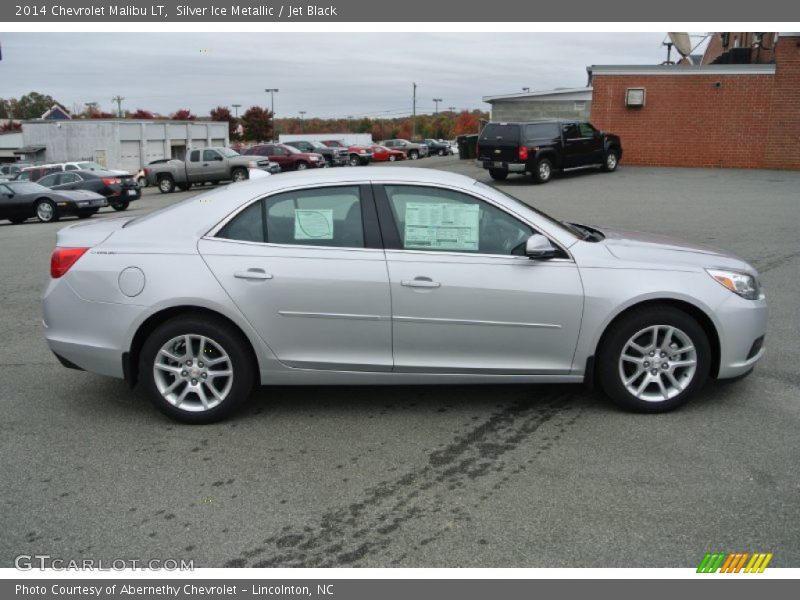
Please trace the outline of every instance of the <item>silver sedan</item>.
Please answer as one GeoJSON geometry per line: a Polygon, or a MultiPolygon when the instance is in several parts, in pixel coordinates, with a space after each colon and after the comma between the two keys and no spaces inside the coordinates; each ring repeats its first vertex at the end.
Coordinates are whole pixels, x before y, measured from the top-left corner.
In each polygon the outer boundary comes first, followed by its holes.
{"type": "Polygon", "coordinates": [[[74,225],[60,230],[43,299],[45,337],[63,365],[140,383],[158,408],[175,419],[196,423],[215,421],[229,414],[247,398],[254,385],[332,384],[406,384],[595,382],[615,403],[638,412],[660,412],[676,408],[698,392],[708,377],[732,378],[747,374],[763,354],[767,308],[754,267],[722,251],[652,235],[560,222],[497,190],[467,177],[426,169],[374,168],[364,171],[322,170],[238,183],[219,188],[139,218],[124,217],[74,225]]]}

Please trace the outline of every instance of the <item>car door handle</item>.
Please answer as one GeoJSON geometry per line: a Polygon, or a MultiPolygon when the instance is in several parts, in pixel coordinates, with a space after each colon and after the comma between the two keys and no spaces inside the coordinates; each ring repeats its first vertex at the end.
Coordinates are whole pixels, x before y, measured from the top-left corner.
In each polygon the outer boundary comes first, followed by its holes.
{"type": "Polygon", "coordinates": [[[427,288],[437,288],[441,287],[441,283],[432,281],[430,278],[424,277],[418,277],[412,280],[402,280],[401,285],[406,287],[427,288]]]}
{"type": "Polygon", "coordinates": [[[234,277],[239,279],[262,280],[268,280],[273,278],[273,275],[265,272],[263,269],[249,269],[246,271],[238,271],[234,272],[234,277]]]}

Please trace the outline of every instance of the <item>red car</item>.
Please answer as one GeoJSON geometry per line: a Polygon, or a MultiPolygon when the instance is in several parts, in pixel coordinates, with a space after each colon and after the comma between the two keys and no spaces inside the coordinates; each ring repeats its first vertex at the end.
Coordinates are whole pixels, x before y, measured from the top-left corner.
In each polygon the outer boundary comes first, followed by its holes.
{"type": "Polygon", "coordinates": [[[406,156],[404,152],[388,148],[378,145],[372,145],[369,149],[372,153],[372,159],[376,162],[380,162],[389,161],[393,162],[399,160],[405,160],[406,156]]]}
{"type": "Polygon", "coordinates": [[[247,149],[243,154],[248,155],[253,155],[264,156],[279,164],[282,171],[304,170],[310,168],[318,168],[328,166],[322,155],[315,153],[308,153],[302,152],[293,147],[282,144],[260,144],[247,149]]]}
{"type": "Polygon", "coordinates": [[[372,154],[367,147],[355,145],[356,146],[347,146],[338,140],[323,140],[322,143],[331,148],[347,149],[349,156],[349,164],[352,166],[363,166],[368,164],[372,158],[372,154]]]}

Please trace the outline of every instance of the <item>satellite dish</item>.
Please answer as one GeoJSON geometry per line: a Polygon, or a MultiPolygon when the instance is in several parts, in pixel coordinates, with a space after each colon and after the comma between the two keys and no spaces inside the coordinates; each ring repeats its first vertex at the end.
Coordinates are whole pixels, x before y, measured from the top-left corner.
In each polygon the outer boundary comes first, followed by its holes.
{"type": "Polygon", "coordinates": [[[692,45],[688,32],[682,32],[678,33],[669,31],[668,36],[672,44],[682,57],[686,58],[691,64],[692,62],[690,56],[692,49],[692,45]]]}

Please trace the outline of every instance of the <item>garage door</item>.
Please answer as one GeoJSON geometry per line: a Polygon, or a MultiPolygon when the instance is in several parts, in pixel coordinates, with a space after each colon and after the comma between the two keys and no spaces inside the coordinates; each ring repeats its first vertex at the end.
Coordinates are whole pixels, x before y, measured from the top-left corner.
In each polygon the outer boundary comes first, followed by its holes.
{"type": "Polygon", "coordinates": [[[136,172],[140,168],[141,164],[139,141],[124,141],[120,142],[120,163],[115,167],[122,170],[124,170],[136,172]]]}

